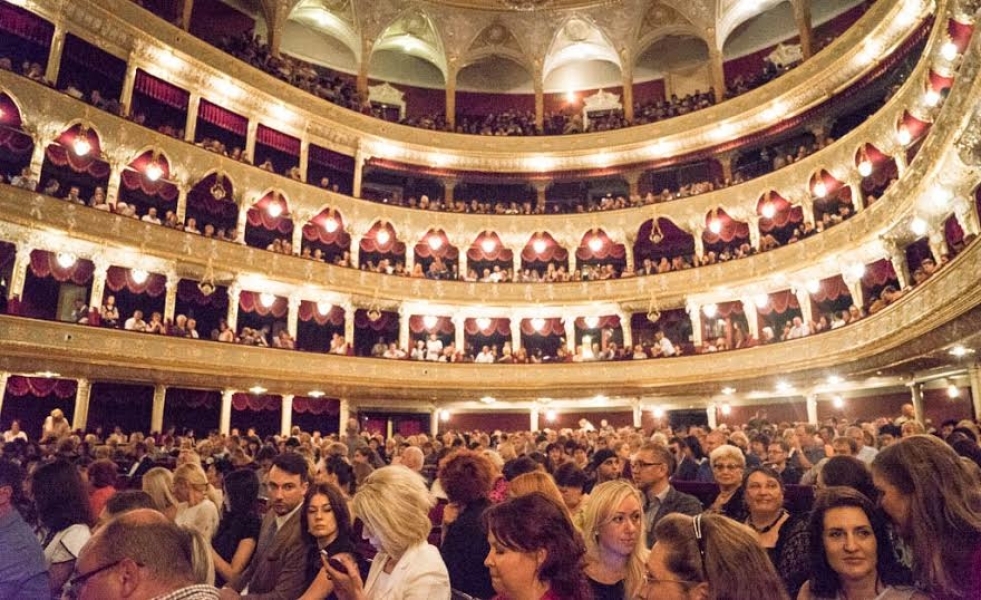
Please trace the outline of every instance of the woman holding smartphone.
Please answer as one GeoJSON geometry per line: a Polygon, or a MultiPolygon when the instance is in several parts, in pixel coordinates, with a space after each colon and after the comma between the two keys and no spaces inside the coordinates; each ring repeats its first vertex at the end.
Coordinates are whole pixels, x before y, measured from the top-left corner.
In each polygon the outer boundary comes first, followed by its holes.
{"type": "Polygon", "coordinates": [[[307,575],[309,587],[300,600],[312,600],[333,599],[337,597],[334,591],[334,581],[329,578],[323,567],[323,561],[328,557],[335,560],[342,556],[349,558],[352,564],[358,564],[357,553],[353,542],[351,520],[346,501],[340,489],[333,484],[325,482],[311,485],[301,510],[301,534],[308,548],[307,575]]]}

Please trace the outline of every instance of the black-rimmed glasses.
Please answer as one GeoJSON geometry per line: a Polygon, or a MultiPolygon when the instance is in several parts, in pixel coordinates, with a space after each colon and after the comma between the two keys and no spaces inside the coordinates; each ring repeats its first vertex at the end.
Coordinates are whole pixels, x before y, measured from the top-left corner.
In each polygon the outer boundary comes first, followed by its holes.
{"type": "Polygon", "coordinates": [[[706,554],[705,541],[702,528],[702,515],[700,514],[693,517],[693,525],[694,533],[700,556],[703,576],[705,581],[708,582],[709,580],[705,559],[706,554]]]}
{"type": "MultiPolygon", "coordinates": [[[[92,570],[85,573],[77,574],[68,581],[67,589],[63,597],[67,600],[76,600],[80,597],[81,591],[87,582],[93,577],[99,574],[115,567],[127,559],[123,558],[92,570]]],[[[142,567],[142,564],[136,563],[138,566],[142,567]]]]}

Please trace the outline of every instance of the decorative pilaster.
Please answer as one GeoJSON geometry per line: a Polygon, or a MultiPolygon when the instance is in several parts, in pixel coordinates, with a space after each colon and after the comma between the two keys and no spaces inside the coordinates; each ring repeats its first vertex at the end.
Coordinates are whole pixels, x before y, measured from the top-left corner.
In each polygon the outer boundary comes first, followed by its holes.
{"type": "Polygon", "coordinates": [[[742,305],[744,315],[747,321],[748,335],[758,340],[760,336],[759,315],[758,309],[753,298],[745,298],[740,300],[742,305]]]}
{"type": "Polygon", "coordinates": [[[110,159],[110,172],[106,192],[107,203],[112,206],[116,205],[118,201],[118,197],[121,184],[121,174],[126,165],[123,161],[114,157],[110,159]]]}
{"type": "Polygon", "coordinates": [[[883,243],[889,254],[889,259],[900,285],[900,289],[906,289],[910,286],[911,280],[909,269],[909,265],[906,259],[905,254],[901,248],[893,242],[883,243]]]}
{"type": "Polygon", "coordinates": [[[625,273],[633,273],[635,269],[635,263],[634,244],[636,240],[636,230],[627,230],[625,237],[625,242],[624,246],[625,252],[625,273]]]}
{"type": "Polygon", "coordinates": [[[620,52],[622,77],[622,83],[623,95],[622,102],[624,109],[624,118],[628,123],[632,123],[634,118],[633,85],[633,61],[632,56],[628,48],[624,47],[620,52]]]}
{"type": "Polygon", "coordinates": [[[178,195],[176,209],[176,217],[178,222],[181,223],[185,222],[187,208],[188,196],[190,184],[186,181],[182,181],[177,184],[178,190],[178,195]]]}
{"type": "Polygon", "coordinates": [[[928,235],[928,241],[930,249],[936,264],[941,264],[941,257],[950,253],[943,230],[943,225],[941,224],[940,226],[931,230],[928,235]]]}
{"type": "Polygon", "coordinates": [[[921,423],[925,423],[925,416],[922,389],[922,383],[918,382],[913,382],[909,385],[911,396],[911,402],[914,407],[915,419],[921,423]]]}
{"type": "Polygon", "coordinates": [[[307,133],[301,139],[300,153],[299,162],[300,176],[303,182],[308,182],[309,153],[310,149],[310,141],[307,133]]]}
{"type": "Polygon", "coordinates": [[[708,28],[709,49],[710,79],[712,84],[716,102],[720,102],[724,99],[726,91],[726,85],[724,71],[724,63],[723,54],[716,41],[715,28],[708,28]]]}
{"type": "Polygon", "coordinates": [[[8,381],[11,374],[5,371],[0,371],[0,414],[2,414],[3,404],[5,394],[8,381]]]}
{"type": "Polygon", "coordinates": [[[180,278],[173,272],[167,274],[164,312],[163,317],[165,321],[174,319],[176,311],[176,305],[178,286],[180,278]]]}
{"type": "Polygon", "coordinates": [[[513,352],[518,350],[521,346],[521,319],[513,316],[510,320],[511,346],[513,352]]]}
{"type": "Polygon", "coordinates": [[[238,205],[237,223],[236,228],[237,235],[235,241],[238,243],[245,244],[245,234],[248,222],[248,213],[249,207],[244,202],[238,205]]]}
{"type": "Polygon", "coordinates": [[[454,194],[455,188],[458,183],[458,179],[450,177],[440,179],[444,189],[443,200],[445,205],[449,207],[455,202],[454,194]]]}
{"type": "Polygon", "coordinates": [[[290,431],[292,427],[292,415],[294,395],[292,394],[285,394],[281,396],[282,403],[281,416],[280,435],[286,437],[290,435],[290,431]]]}
{"type": "Polygon", "coordinates": [[[159,433],[163,430],[165,403],[167,386],[162,384],[155,384],[154,391],[151,418],[150,431],[159,433]]]}
{"type": "Polygon", "coordinates": [[[701,306],[694,304],[688,304],[687,309],[692,325],[692,335],[695,348],[699,348],[702,346],[703,334],[704,336],[701,306]]]}
{"type": "Polygon", "coordinates": [[[256,162],[255,151],[257,140],[257,134],[258,122],[255,118],[250,118],[247,125],[246,144],[244,154],[247,160],[253,164],[256,162]]]}
{"type": "Polygon", "coordinates": [[[342,398],[339,401],[339,414],[338,418],[339,420],[338,431],[340,435],[343,435],[348,421],[351,415],[351,411],[350,400],[342,398]]]}
{"type": "Polygon", "coordinates": [[[344,337],[349,347],[354,348],[355,324],[355,310],[353,306],[349,304],[344,306],[345,310],[345,318],[344,337]]]}
{"type": "Polygon", "coordinates": [[[848,188],[850,189],[852,201],[852,205],[856,213],[860,212],[866,208],[865,198],[862,192],[860,183],[856,181],[848,183],[848,188]]]}
{"type": "Polygon", "coordinates": [[[105,288],[107,273],[110,263],[107,259],[100,257],[93,257],[94,267],[91,292],[89,303],[91,309],[99,310],[102,305],[105,288]]]}
{"type": "Polygon", "coordinates": [[[760,250],[761,240],[761,233],[759,225],[760,221],[760,217],[754,214],[747,219],[749,227],[750,245],[757,250],[760,250]]]}
{"type": "Polygon", "coordinates": [[[430,424],[429,431],[430,435],[437,435],[439,431],[440,415],[441,411],[437,406],[433,406],[429,413],[430,419],[430,424]]]}
{"type": "Polygon", "coordinates": [[[539,58],[534,61],[532,78],[534,87],[535,103],[535,121],[536,127],[539,131],[543,131],[544,127],[544,92],[543,69],[542,60],[539,58]]]}
{"type": "Polygon", "coordinates": [[[27,271],[30,265],[31,255],[33,248],[24,243],[18,245],[12,272],[10,286],[8,292],[8,299],[18,298],[23,300],[23,293],[26,280],[27,271]]]}
{"type": "Polygon", "coordinates": [[[287,326],[288,334],[296,341],[298,329],[298,317],[301,301],[300,297],[292,293],[288,298],[288,305],[287,326]]]}
{"type": "Polygon", "coordinates": [[[538,405],[531,407],[529,417],[530,418],[529,425],[529,430],[533,432],[539,431],[539,424],[540,410],[538,405]]]}
{"type": "Polygon", "coordinates": [[[575,317],[570,315],[565,317],[563,324],[565,333],[566,343],[566,347],[569,352],[574,354],[576,345],[575,334],[575,317]]]}
{"type": "Polygon", "coordinates": [[[465,316],[461,315],[455,315],[451,317],[451,319],[454,326],[454,344],[458,352],[465,350],[465,316]]]}
{"type": "Polygon", "coordinates": [[[294,218],[291,238],[292,250],[292,254],[296,256],[300,255],[302,250],[303,236],[303,228],[313,216],[309,214],[307,210],[296,210],[293,215],[294,218]]]}
{"type": "Polygon", "coordinates": [[[704,238],[703,236],[705,229],[704,225],[697,225],[692,228],[692,233],[694,241],[695,256],[696,260],[701,260],[705,256],[704,238]]]}
{"type": "Polygon", "coordinates": [[[707,425],[710,430],[715,430],[718,426],[717,418],[718,410],[718,406],[713,403],[706,406],[706,411],[707,425]]]}
{"type": "Polygon", "coordinates": [[[91,382],[87,379],[81,378],[77,380],[76,403],[73,417],[72,430],[86,431],[91,393],[91,382]]]}
{"type": "Polygon", "coordinates": [[[798,300],[799,306],[802,314],[802,318],[805,324],[810,324],[813,320],[813,305],[810,294],[804,286],[803,286],[794,291],[798,300]]]}
{"type": "Polygon", "coordinates": [[[223,435],[230,435],[231,425],[232,400],[236,390],[230,389],[223,389],[222,396],[219,424],[219,432],[223,435]]]}
{"type": "Polygon", "coordinates": [[[452,57],[448,60],[445,89],[445,119],[451,132],[455,129],[456,97],[456,82],[457,78],[456,57],[452,57]]]}
{"type": "Polygon", "coordinates": [[[238,332],[237,324],[237,320],[240,298],[242,290],[237,283],[236,283],[229,286],[227,290],[228,298],[228,303],[226,319],[229,329],[234,332],[238,332]]]}
{"type": "Polygon", "coordinates": [[[810,0],[793,0],[792,5],[799,36],[803,57],[805,61],[813,56],[813,34],[811,14],[811,4],[810,0]]]}
{"type": "Polygon", "coordinates": [[[806,410],[808,423],[816,425],[819,423],[818,414],[818,410],[817,395],[812,393],[806,396],[806,410]]]}
{"type": "Polygon", "coordinates": [[[973,199],[959,198],[953,204],[954,213],[957,220],[965,235],[965,236],[972,235],[976,236],[981,234],[981,224],[979,224],[979,218],[975,203],[973,199]]]}
{"type": "Polygon", "coordinates": [[[189,31],[191,23],[191,17],[193,12],[194,0],[183,0],[182,9],[179,26],[186,31],[189,31]]]}
{"type": "Polygon", "coordinates": [[[864,308],[865,302],[865,295],[861,280],[861,277],[855,278],[848,273],[847,274],[847,269],[842,274],[843,279],[848,287],[854,305],[860,309],[864,308]]]}
{"type": "MultiPolygon", "coordinates": [[[[354,165],[355,169],[353,177],[352,190],[352,196],[355,198],[360,198],[362,194],[362,186],[364,165],[368,158],[359,145],[355,153],[354,160],[354,165]]],[[[352,239],[352,250],[355,242],[352,239]]]]}
{"type": "Polygon", "coordinates": [[[728,151],[720,154],[716,157],[722,170],[724,181],[732,181],[733,177],[733,160],[735,155],[735,151],[728,151]]]}
{"type": "Polygon", "coordinates": [[[630,313],[620,313],[619,316],[623,340],[623,346],[625,350],[630,350],[633,346],[633,341],[631,317],[630,313]]]}
{"type": "MultiPolygon", "coordinates": [[[[363,101],[367,101],[369,93],[368,79],[368,75],[373,44],[373,38],[363,31],[361,41],[361,56],[356,85],[359,96],[363,101]]],[[[359,198],[359,193],[354,195],[359,198]]]]}
{"type": "Polygon", "coordinates": [[[638,398],[631,401],[632,415],[632,426],[636,429],[642,428],[642,406],[638,398]]]}

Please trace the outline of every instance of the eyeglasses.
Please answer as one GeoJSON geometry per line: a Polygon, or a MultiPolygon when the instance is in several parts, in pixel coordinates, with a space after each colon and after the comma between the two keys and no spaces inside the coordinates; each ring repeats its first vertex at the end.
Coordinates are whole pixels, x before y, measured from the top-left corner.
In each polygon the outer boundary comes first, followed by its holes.
{"type": "Polygon", "coordinates": [[[632,470],[639,470],[650,467],[663,465],[666,463],[660,462],[648,462],[636,460],[630,463],[632,470]]]}
{"type": "Polygon", "coordinates": [[[744,468],[742,465],[734,464],[716,464],[712,465],[713,470],[724,471],[732,471],[741,470],[744,468]]]}
{"type": "Polygon", "coordinates": [[[709,579],[705,561],[706,554],[705,541],[702,528],[702,513],[693,517],[693,525],[694,533],[700,556],[703,576],[706,583],[709,579]]]}
{"type": "MultiPolygon", "coordinates": [[[[96,575],[113,568],[122,563],[124,558],[102,566],[83,574],[77,574],[68,581],[68,586],[64,596],[68,600],[76,600],[80,597],[81,592],[88,580],[96,575]]],[[[137,563],[140,567],[144,566],[137,563]]]]}

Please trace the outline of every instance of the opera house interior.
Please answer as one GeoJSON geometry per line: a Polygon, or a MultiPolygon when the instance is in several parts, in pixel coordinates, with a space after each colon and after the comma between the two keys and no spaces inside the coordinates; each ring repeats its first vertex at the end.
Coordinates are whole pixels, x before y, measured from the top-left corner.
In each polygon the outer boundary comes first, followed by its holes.
{"type": "Polygon", "coordinates": [[[255,429],[261,436],[301,429],[335,434],[355,414],[367,429],[406,435],[450,429],[491,431],[573,427],[582,419],[638,428],[656,423],[744,423],[756,417],[815,424],[835,416],[874,419],[913,404],[918,419],[935,423],[981,417],[981,248],[975,241],[981,229],[981,44],[976,33],[976,0],[139,0],[0,0],[0,407],[0,431],[15,419],[33,437],[50,411],[61,408],[75,430],[120,427],[125,431],[255,429]]]}

